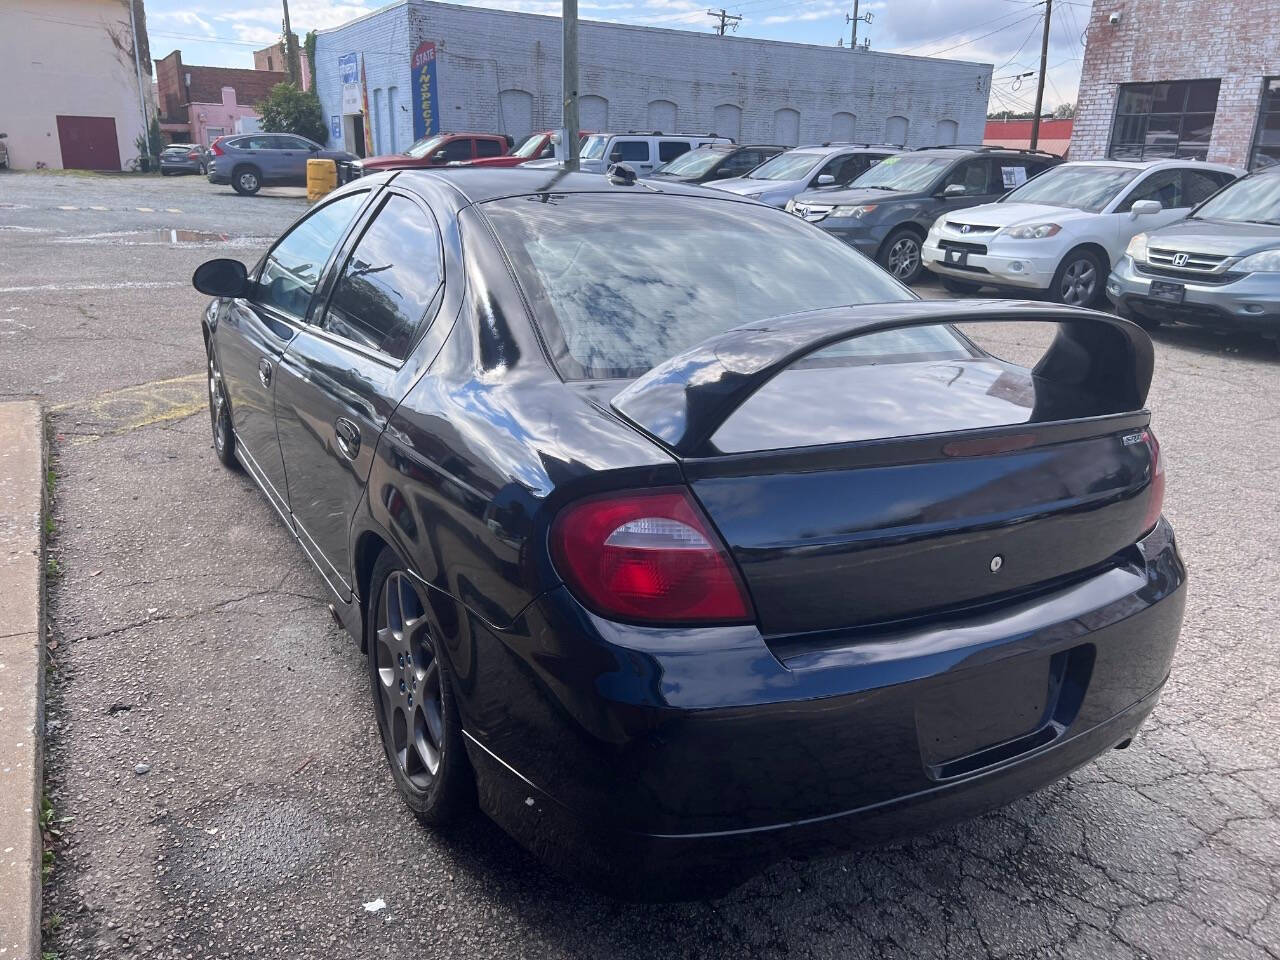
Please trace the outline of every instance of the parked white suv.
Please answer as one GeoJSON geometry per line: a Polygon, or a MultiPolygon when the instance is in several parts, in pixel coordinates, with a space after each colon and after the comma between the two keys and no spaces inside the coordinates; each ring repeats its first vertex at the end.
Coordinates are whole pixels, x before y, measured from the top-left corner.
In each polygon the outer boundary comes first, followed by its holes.
{"type": "MultiPolygon", "coordinates": [[[[657,167],[695,148],[711,144],[733,144],[732,139],[711,134],[703,135],[693,134],[669,135],[656,131],[648,132],[633,131],[623,134],[596,133],[583,140],[580,152],[579,168],[582,172],[603,174],[613,163],[626,163],[641,177],[646,177],[657,167]]],[[[564,163],[559,159],[552,159],[527,162],[521,168],[555,167],[564,163]]]]}
{"type": "Polygon", "coordinates": [[[1192,208],[1245,172],[1225,165],[1180,159],[1151,161],[1086,161],[1061,164],[1017,187],[997,201],[943,215],[936,220],[921,251],[925,268],[941,276],[951,292],[973,292],[983,285],[1046,292],[1054,301],[1086,307],[1101,300],[1108,274],[1134,235],[1183,218],[1192,208]]]}

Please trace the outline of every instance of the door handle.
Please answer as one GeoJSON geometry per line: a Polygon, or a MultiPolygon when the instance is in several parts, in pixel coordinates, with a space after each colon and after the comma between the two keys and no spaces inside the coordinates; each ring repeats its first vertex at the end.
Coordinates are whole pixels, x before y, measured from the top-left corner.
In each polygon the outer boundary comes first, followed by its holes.
{"type": "Polygon", "coordinates": [[[339,417],[335,422],[335,432],[337,445],[343,454],[350,459],[355,459],[358,454],[361,444],[360,432],[357,425],[345,418],[339,417]]]}
{"type": "Polygon", "coordinates": [[[271,383],[273,370],[271,362],[265,358],[259,360],[258,369],[258,376],[261,383],[264,387],[269,387],[271,383]]]}

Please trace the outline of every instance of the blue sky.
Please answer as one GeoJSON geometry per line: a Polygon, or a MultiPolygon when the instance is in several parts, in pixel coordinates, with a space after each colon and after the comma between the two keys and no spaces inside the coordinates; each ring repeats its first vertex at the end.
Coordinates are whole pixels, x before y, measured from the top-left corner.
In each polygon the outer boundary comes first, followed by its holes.
{"type": "MultiPolygon", "coordinates": [[[[1016,79],[1018,74],[1038,69],[1043,5],[1033,0],[868,0],[860,9],[873,15],[872,25],[859,24],[859,38],[870,37],[873,49],[990,62],[996,67],[991,108],[1027,109],[1034,99],[1035,77],[1016,79]]],[[[159,57],[180,48],[187,63],[252,67],[252,51],[275,41],[280,34],[281,8],[277,0],[146,0],[152,56],[159,57]]],[[[827,45],[849,36],[845,18],[854,0],[743,0],[724,9],[743,16],[737,35],[827,45]]],[[[1055,0],[1045,101],[1048,108],[1075,99],[1083,48],[1082,39],[1092,0],[1055,0]]],[[[579,0],[579,17],[701,31],[712,29],[707,3],[690,0],[579,0]]],[[[384,5],[383,0],[291,0],[291,22],[300,35],[310,29],[333,27],[384,5]]],[[[463,4],[558,15],[560,0],[457,0],[463,4]]]]}

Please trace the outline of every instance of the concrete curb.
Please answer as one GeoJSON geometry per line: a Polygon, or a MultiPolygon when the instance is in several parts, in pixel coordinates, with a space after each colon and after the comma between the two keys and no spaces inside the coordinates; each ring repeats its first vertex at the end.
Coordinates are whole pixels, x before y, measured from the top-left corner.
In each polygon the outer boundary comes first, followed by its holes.
{"type": "Polygon", "coordinates": [[[45,564],[43,526],[46,504],[46,446],[41,409],[35,401],[0,403],[0,905],[0,957],[4,960],[34,960],[41,955],[41,840],[38,822],[41,798],[44,720],[44,602],[45,564]]]}

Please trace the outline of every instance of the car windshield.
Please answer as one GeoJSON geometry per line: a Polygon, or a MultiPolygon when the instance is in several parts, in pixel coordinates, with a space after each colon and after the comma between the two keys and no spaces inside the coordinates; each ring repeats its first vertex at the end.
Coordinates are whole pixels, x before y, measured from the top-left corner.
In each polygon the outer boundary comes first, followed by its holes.
{"type": "Polygon", "coordinates": [[[437,134],[437,135],[421,139],[410,146],[406,152],[408,156],[419,159],[425,157],[431,153],[445,140],[445,134],[437,134]]]}
{"type": "MultiPolygon", "coordinates": [[[[504,198],[483,205],[513,263],[560,373],[568,379],[633,378],[709,337],[745,323],[810,310],[861,303],[910,300],[913,294],[842,242],[786,213],[760,206],[685,196],[581,194],[504,198]]],[[[904,359],[971,356],[952,330],[939,326],[887,332],[849,340],[810,358],[838,363],[879,362],[904,359]]]]}
{"type": "Polygon", "coordinates": [[[1254,222],[1280,225],[1280,173],[1271,172],[1249,176],[1236,181],[1206,201],[1190,215],[1190,219],[1203,219],[1239,222],[1254,222]]]}
{"type": "Polygon", "coordinates": [[[772,158],[753,170],[746,176],[750,179],[757,179],[781,181],[786,180],[797,180],[806,176],[826,155],[807,152],[791,151],[772,158]]]}
{"type": "Polygon", "coordinates": [[[545,138],[545,134],[539,133],[528,136],[510,155],[525,158],[533,157],[541,151],[545,138]]]}
{"type": "Polygon", "coordinates": [[[717,163],[724,159],[727,155],[726,151],[706,148],[702,148],[687,152],[656,169],[653,173],[666,175],[696,177],[708,172],[717,163]]]}
{"type": "Polygon", "coordinates": [[[1067,208],[1096,213],[1104,209],[1142,170],[1130,167],[1068,164],[1052,168],[1005,195],[999,202],[1016,203],[1030,203],[1067,208]]]}
{"type": "Polygon", "coordinates": [[[580,152],[580,157],[588,159],[597,159],[602,156],[608,139],[608,136],[590,136],[581,147],[580,152]]]}
{"type": "Polygon", "coordinates": [[[890,190],[914,192],[925,189],[952,162],[951,158],[893,155],[885,158],[870,168],[850,184],[851,189],[866,187],[878,187],[890,190]]]}

